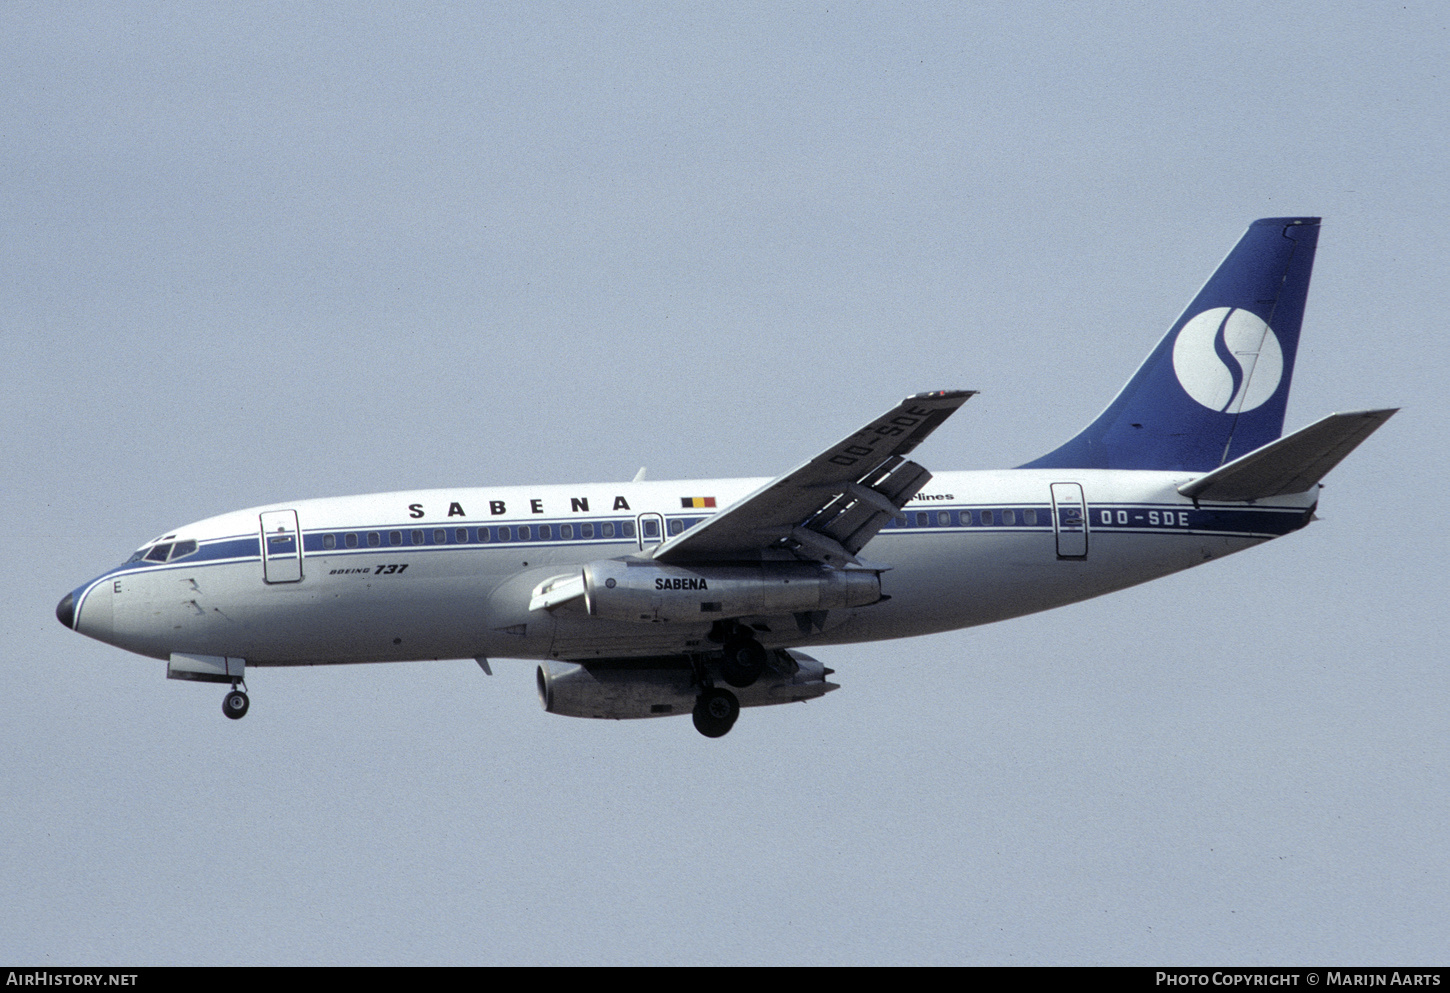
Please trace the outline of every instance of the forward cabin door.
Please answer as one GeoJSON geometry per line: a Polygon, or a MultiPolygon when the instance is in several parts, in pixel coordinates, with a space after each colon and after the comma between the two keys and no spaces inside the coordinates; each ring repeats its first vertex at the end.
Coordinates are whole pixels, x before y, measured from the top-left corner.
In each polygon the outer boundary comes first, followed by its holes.
{"type": "Polygon", "coordinates": [[[1052,483],[1051,488],[1054,526],[1058,559],[1086,559],[1088,550],[1087,514],[1082,486],[1076,483],[1052,483]]]}
{"type": "Polygon", "coordinates": [[[664,527],[662,515],[655,513],[646,513],[638,516],[637,523],[639,548],[643,550],[662,543],[664,539],[664,527]]]}
{"type": "Polygon", "coordinates": [[[264,581],[269,584],[297,582],[302,579],[302,555],[301,542],[296,512],[292,510],[262,512],[260,516],[264,573],[264,581]]]}

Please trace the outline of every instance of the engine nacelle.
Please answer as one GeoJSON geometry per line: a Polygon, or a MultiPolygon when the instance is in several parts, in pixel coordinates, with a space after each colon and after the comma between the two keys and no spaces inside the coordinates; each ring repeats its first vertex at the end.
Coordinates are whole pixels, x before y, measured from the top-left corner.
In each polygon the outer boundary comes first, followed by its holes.
{"type": "Polygon", "coordinates": [[[768,563],[752,566],[678,566],[623,560],[604,560],[586,564],[582,574],[587,611],[593,616],[617,621],[707,623],[717,619],[761,615],[777,615],[865,606],[881,601],[879,574],[869,571],[845,571],[804,564],[768,563]]]}
{"type": "MultiPolygon", "coordinates": [[[[539,665],[536,676],[540,698],[546,712],[567,716],[608,719],[628,719],[690,714],[700,693],[688,656],[641,660],[599,660],[585,664],[551,661],[539,665]]],[[[832,672],[816,659],[795,650],[771,650],[764,673],[751,687],[732,690],[742,707],[790,703],[819,697],[840,687],[825,680],[832,672]]],[[[707,663],[707,667],[718,679],[717,663],[707,663]]]]}

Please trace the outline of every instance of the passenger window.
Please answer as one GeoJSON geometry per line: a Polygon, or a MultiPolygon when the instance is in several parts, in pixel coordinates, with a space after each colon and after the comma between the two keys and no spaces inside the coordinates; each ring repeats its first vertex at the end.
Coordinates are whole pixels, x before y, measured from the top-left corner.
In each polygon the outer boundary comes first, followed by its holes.
{"type": "Polygon", "coordinates": [[[414,545],[420,545],[424,544],[424,532],[421,530],[414,530],[411,534],[411,543],[414,545]]]}
{"type": "Polygon", "coordinates": [[[153,562],[165,562],[172,547],[170,544],[155,545],[145,556],[145,560],[153,562]]]}
{"type": "Polygon", "coordinates": [[[1016,522],[1016,516],[1015,511],[1011,509],[1003,510],[1002,516],[1004,525],[1014,525],[1016,522]]]}
{"type": "Polygon", "coordinates": [[[376,547],[380,546],[381,542],[380,534],[376,532],[369,532],[367,538],[369,547],[376,547]]]}
{"type": "Polygon", "coordinates": [[[1026,509],[1024,512],[1024,523],[1028,525],[1037,525],[1037,513],[1036,509],[1026,509]]]}
{"type": "Polygon", "coordinates": [[[519,526],[518,531],[518,540],[523,541],[531,540],[532,535],[530,526],[519,526]]]}
{"type": "Polygon", "coordinates": [[[684,521],[677,519],[669,521],[669,533],[672,535],[677,535],[683,532],[684,525],[684,521]]]}
{"type": "Polygon", "coordinates": [[[491,536],[490,529],[486,527],[478,527],[478,541],[482,543],[489,543],[491,536]]]}
{"type": "Polygon", "coordinates": [[[552,536],[552,529],[550,525],[539,525],[539,538],[542,540],[550,540],[552,536]]]}
{"type": "MultiPolygon", "coordinates": [[[[447,544],[447,533],[445,529],[435,529],[433,533],[433,544],[447,544]]],[[[466,540],[466,531],[464,531],[464,540],[466,540]]]]}
{"type": "Polygon", "coordinates": [[[614,537],[615,527],[613,522],[604,522],[601,526],[601,537],[606,538],[610,538],[614,537]]]}
{"type": "Polygon", "coordinates": [[[924,512],[918,512],[916,515],[916,525],[919,527],[924,527],[928,525],[928,514],[924,512]]]}
{"type": "Polygon", "coordinates": [[[354,548],[358,546],[358,537],[356,533],[347,533],[344,537],[344,545],[349,548],[354,548]]]}
{"type": "Polygon", "coordinates": [[[497,529],[498,541],[503,542],[507,542],[511,540],[511,533],[509,528],[505,526],[502,526],[497,529]]]}
{"type": "Polygon", "coordinates": [[[642,521],[643,534],[646,539],[655,539],[659,537],[659,522],[651,518],[642,521]]]}
{"type": "Polygon", "coordinates": [[[994,524],[994,515],[992,510],[983,510],[981,513],[981,521],[984,526],[990,526],[994,524]]]}
{"type": "Polygon", "coordinates": [[[947,511],[940,511],[937,515],[937,521],[939,526],[950,526],[951,522],[951,514],[947,511]]]}
{"type": "Polygon", "coordinates": [[[582,523],[580,529],[581,537],[585,539],[592,539],[594,536],[594,527],[593,523],[582,523]]]}
{"type": "Polygon", "coordinates": [[[567,540],[573,538],[573,524],[564,524],[560,526],[560,538],[567,540]]]}
{"type": "Polygon", "coordinates": [[[400,545],[402,542],[402,534],[398,531],[393,531],[389,533],[389,539],[390,545],[400,545]]]}
{"type": "Polygon", "coordinates": [[[464,528],[455,529],[455,541],[458,543],[467,543],[469,539],[468,536],[468,529],[464,528]]]}
{"type": "Polygon", "coordinates": [[[327,534],[323,536],[323,545],[324,549],[335,549],[336,545],[336,536],[333,534],[327,534]]]}
{"type": "Polygon", "coordinates": [[[959,523],[961,526],[968,527],[972,525],[972,516],[970,510],[964,510],[959,512],[959,523]]]}
{"type": "Polygon", "coordinates": [[[621,523],[620,528],[621,536],[627,538],[633,538],[635,535],[635,526],[633,521],[626,521],[621,523]]]}

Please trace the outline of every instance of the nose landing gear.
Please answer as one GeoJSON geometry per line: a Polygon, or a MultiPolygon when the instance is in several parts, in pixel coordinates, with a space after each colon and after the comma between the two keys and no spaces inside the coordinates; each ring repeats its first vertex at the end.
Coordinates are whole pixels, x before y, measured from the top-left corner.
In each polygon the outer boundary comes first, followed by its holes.
{"type": "Polygon", "coordinates": [[[236,720],[245,716],[249,709],[249,697],[244,691],[237,689],[237,684],[233,682],[233,688],[224,698],[222,709],[226,717],[236,720]]]}

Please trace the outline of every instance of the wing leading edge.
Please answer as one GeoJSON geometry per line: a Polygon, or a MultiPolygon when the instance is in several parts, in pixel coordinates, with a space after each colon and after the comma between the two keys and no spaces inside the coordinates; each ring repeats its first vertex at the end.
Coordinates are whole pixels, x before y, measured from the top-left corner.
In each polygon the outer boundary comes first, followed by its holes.
{"type": "Polygon", "coordinates": [[[855,554],[931,480],[930,472],[904,457],[978,391],[962,390],[914,394],[854,433],[691,530],[655,548],[651,557],[665,563],[753,558],[770,548],[787,550],[802,558],[838,567],[860,563],[855,554]]]}

